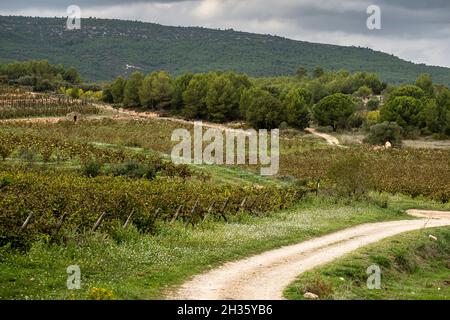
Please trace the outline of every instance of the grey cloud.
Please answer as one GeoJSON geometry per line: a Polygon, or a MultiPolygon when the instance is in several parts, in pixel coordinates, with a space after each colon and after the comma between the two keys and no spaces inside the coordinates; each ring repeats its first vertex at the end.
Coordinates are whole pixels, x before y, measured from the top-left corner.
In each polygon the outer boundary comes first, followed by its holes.
{"type": "Polygon", "coordinates": [[[45,9],[66,8],[71,5],[76,5],[85,7],[104,6],[110,6],[115,5],[126,4],[131,5],[135,3],[171,3],[189,1],[194,1],[192,0],[133,0],[129,1],[117,0],[30,0],[14,0],[16,1],[3,0],[1,4],[2,9],[23,9],[32,7],[38,9],[45,9]]]}

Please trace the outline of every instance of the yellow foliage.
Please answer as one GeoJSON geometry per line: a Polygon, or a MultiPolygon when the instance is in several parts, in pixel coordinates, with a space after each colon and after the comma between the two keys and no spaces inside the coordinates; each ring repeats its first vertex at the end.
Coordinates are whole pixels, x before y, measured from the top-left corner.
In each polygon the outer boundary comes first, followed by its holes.
{"type": "Polygon", "coordinates": [[[90,289],[88,295],[88,299],[93,300],[115,300],[115,296],[113,292],[110,290],[103,288],[94,287],[90,289]]]}
{"type": "Polygon", "coordinates": [[[376,111],[371,111],[367,113],[366,119],[367,121],[370,125],[378,123],[380,119],[380,111],[378,110],[374,110],[376,111]]]}

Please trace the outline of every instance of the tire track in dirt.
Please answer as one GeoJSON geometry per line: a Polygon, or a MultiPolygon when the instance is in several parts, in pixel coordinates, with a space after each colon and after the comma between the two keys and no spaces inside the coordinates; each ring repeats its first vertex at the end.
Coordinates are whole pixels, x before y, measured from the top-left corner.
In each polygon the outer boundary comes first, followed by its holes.
{"type": "Polygon", "coordinates": [[[409,210],[408,214],[424,219],[384,222],[364,224],[343,230],[311,240],[273,250],[245,259],[227,263],[206,273],[195,276],[184,284],[174,293],[167,298],[172,299],[213,300],[220,299],[247,300],[278,300],[283,299],[283,290],[296,279],[299,274],[334,260],[361,247],[404,232],[426,228],[446,226],[450,226],[450,212],[415,210],[409,210]]]}

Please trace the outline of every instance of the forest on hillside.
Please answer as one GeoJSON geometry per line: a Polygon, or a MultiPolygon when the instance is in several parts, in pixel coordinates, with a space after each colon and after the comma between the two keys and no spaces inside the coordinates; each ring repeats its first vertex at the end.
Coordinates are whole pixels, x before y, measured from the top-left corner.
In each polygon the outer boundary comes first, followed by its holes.
{"type": "Polygon", "coordinates": [[[33,59],[46,59],[53,63],[76,67],[85,80],[94,81],[109,81],[119,75],[128,76],[134,71],[138,70],[145,73],[164,70],[175,76],[186,72],[233,71],[259,77],[286,76],[294,74],[299,65],[304,66],[311,74],[317,65],[328,71],[348,70],[352,72],[360,71],[377,73],[383,81],[393,84],[412,83],[422,73],[429,73],[436,82],[450,85],[450,68],[434,67],[408,62],[391,55],[366,48],[348,47],[297,41],[275,36],[248,33],[231,30],[218,30],[196,27],[172,27],[134,21],[110,20],[92,18],[83,20],[83,27],[79,30],[65,30],[66,18],[48,18],[8,16],[0,16],[0,62],[23,61],[33,59]]]}

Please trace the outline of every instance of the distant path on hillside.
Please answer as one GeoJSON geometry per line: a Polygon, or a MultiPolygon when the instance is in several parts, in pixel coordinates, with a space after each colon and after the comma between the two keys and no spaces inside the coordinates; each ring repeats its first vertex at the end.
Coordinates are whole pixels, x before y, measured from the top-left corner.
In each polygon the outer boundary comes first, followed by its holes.
{"type": "Polygon", "coordinates": [[[350,228],[311,240],[273,250],[242,260],[227,263],[206,273],[195,276],[179,288],[169,299],[200,299],[211,300],[222,299],[245,300],[278,300],[283,299],[283,290],[296,279],[299,274],[334,260],[351,252],[361,247],[404,232],[425,228],[450,226],[450,212],[415,210],[408,210],[408,214],[423,219],[385,222],[365,224],[350,228]]]}
{"type": "Polygon", "coordinates": [[[329,143],[327,144],[333,145],[340,146],[340,144],[339,140],[335,137],[331,135],[324,133],[317,132],[317,130],[313,128],[307,128],[304,130],[316,136],[326,140],[329,143]]]}
{"type": "MultiPolygon", "coordinates": [[[[194,121],[170,117],[160,117],[156,112],[144,112],[129,110],[122,108],[113,108],[111,105],[98,103],[93,105],[107,114],[101,115],[90,115],[82,116],[82,120],[100,120],[104,119],[123,120],[153,119],[158,120],[170,121],[188,125],[194,125],[194,121]]],[[[57,123],[63,121],[71,121],[65,116],[59,116],[57,117],[34,117],[24,118],[0,119],[0,123],[57,123]]],[[[206,122],[202,121],[202,126],[205,128],[214,128],[223,131],[227,131],[245,135],[249,135],[249,133],[242,129],[237,129],[231,128],[223,124],[206,122]]]]}
{"type": "MultiPolygon", "coordinates": [[[[160,117],[157,113],[153,112],[142,112],[124,109],[125,108],[120,108],[116,109],[109,105],[101,104],[95,104],[96,107],[105,111],[112,112],[116,112],[123,115],[127,115],[131,117],[147,119],[165,120],[189,125],[194,125],[194,121],[177,118],[171,117],[160,117]]],[[[227,131],[239,133],[246,135],[249,135],[249,133],[242,129],[237,129],[231,128],[223,124],[213,123],[209,122],[201,121],[203,127],[217,129],[223,131],[227,131]]]]}

